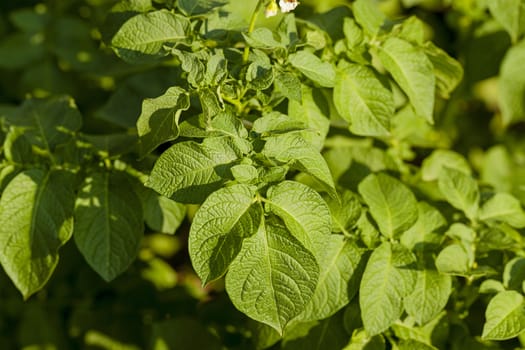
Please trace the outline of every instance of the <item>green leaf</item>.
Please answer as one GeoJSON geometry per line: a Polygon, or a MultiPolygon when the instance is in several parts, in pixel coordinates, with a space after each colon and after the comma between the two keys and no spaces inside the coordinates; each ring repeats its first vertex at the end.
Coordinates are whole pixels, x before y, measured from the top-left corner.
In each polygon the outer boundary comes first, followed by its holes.
{"type": "Polygon", "coordinates": [[[364,37],[363,32],[357,24],[355,20],[349,17],[345,17],[343,25],[343,31],[348,44],[348,47],[352,50],[356,46],[360,45],[363,41],[364,37]]]}
{"type": "Polygon", "coordinates": [[[314,295],[301,314],[294,319],[303,322],[324,319],[331,316],[349,303],[357,291],[358,286],[357,282],[363,270],[360,265],[363,254],[363,250],[357,247],[357,245],[341,235],[331,234],[326,236],[316,235],[312,235],[313,251],[319,265],[320,271],[319,280],[314,295]]]}
{"type": "Polygon", "coordinates": [[[303,121],[298,120],[286,115],[277,112],[273,112],[265,115],[255,120],[252,127],[252,131],[262,135],[263,137],[272,135],[273,134],[282,134],[287,133],[293,131],[297,131],[304,130],[306,126],[303,121]]]}
{"type": "Polygon", "coordinates": [[[288,322],[302,312],[314,293],[319,275],[319,268],[314,256],[284,228],[268,221],[260,227],[256,234],[244,240],[241,252],[230,266],[226,279],[226,289],[235,307],[248,316],[274,328],[281,334],[288,322]]]}
{"type": "Polygon", "coordinates": [[[65,96],[45,99],[30,99],[25,101],[12,118],[8,118],[8,123],[27,128],[24,135],[32,144],[50,153],[54,151],[57,146],[67,143],[73,138],[74,132],[79,130],[82,124],[82,117],[77,108],[72,98],[65,96]]]}
{"type": "Polygon", "coordinates": [[[111,40],[111,45],[119,56],[125,60],[129,61],[133,61],[142,54],[149,55],[158,55],[162,54],[163,45],[167,43],[174,43],[185,40],[191,24],[187,18],[175,14],[166,10],[159,10],[151,12],[137,15],[132,17],[123,24],[116,33],[111,40]]]}
{"type": "Polygon", "coordinates": [[[402,315],[403,309],[403,299],[412,293],[416,282],[415,259],[411,252],[399,244],[394,244],[387,242],[383,242],[380,246],[373,251],[367,263],[360,286],[359,294],[359,298],[363,322],[366,331],[371,336],[381,333],[390,327],[390,325],[402,315]]]}
{"type": "Polygon", "coordinates": [[[106,281],[110,281],[126,270],[136,257],[143,234],[143,214],[140,199],[135,193],[129,179],[124,174],[104,172],[105,173],[93,173],[84,180],[76,201],[75,216],[75,243],[89,265],[106,281]]]}
{"type": "Polygon", "coordinates": [[[241,249],[242,242],[245,238],[254,235],[260,226],[262,214],[262,206],[258,203],[254,203],[255,189],[247,185],[239,184],[217,190],[208,197],[196,213],[191,226],[189,237],[189,254],[195,270],[201,279],[204,285],[222,276],[226,271],[241,249]]]}
{"type": "Polygon", "coordinates": [[[424,44],[424,52],[430,60],[433,66],[436,79],[436,83],[437,93],[444,98],[449,98],[450,94],[457,86],[463,78],[463,68],[460,63],[451,57],[443,50],[436,46],[430,41],[424,44]]]}
{"type": "Polygon", "coordinates": [[[521,291],[523,283],[525,280],[525,258],[521,257],[515,257],[506,264],[504,269],[503,276],[503,285],[508,289],[512,289],[517,291],[521,291]]]}
{"type": "Polygon", "coordinates": [[[408,248],[414,251],[420,251],[435,250],[439,245],[443,239],[443,235],[440,231],[447,226],[447,222],[443,215],[435,208],[424,202],[419,202],[418,205],[419,213],[417,221],[412,227],[405,231],[401,237],[401,243],[408,248]]]}
{"type": "Polygon", "coordinates": [[[182,203],[201,203],[212,192],[221,187],[225,180],[229,175],[227,169],[238,159],[242,156],[241,152],[236,148],[230,138],[219,137],[205,139],[202,144],[191,141],[187,141],[175,144],[162,154],[157,161],[145,185],[165,196],[182,203]]]}
{"type": "Polygon", "coordinates": [[[53,171],[45,172],[39,169],[30,169],[18,174],[8,184],[2,194],[0,201],[0,262],[4,270],[25,299],[44,287],[58,263],[59,258],[58,251],[71,237],[73,230],[74,191],[73,187],[74,179],[71,174],[64,171],[53,171]]]}
{"type": "Polygon", "coordinates": [[[322,60],[311,52],[303,50],[288,56],[288,59],[291,65],[297,69],[312,81],[324,87],[333,87],[335,82],[336,74],[335,70],[332,64],[322,60]]]}
{"type": "Polygon", "coordinates": [[[398,237],[415,223],[418,217],[418,207],[416,198],[410,190],[400,181],[390,176],[383,173],[368,175],[358,186],[358,190],[369,207],[372,216],[378,225],[381,233],[388,238],[392,239],[398,237]]]}
{"type": "Polygon", "coordinates": [[[274,83],[277,89],[286,97],[290,100],[294,100],[300,102],[302,101],[301,87],[301,83],[295,74],[289,72],[281,71],[277,71],[274,78],[274,83]]]}
{"type": "Polygon", "coordinates": [[[353,3],[352,9],[356,20],[365,30],[369,35],[373,36],[379,33],[379,31],[384,23],[387,19],[385,15],[380,11],[378,5],[375,1],[365,0],[358,0],[353,3]]]}
{"type": "Polygon", "coordinates": [[[503,124],[506,125],[525,119],[525,101],[523,97],[525,94],[525,77],[522,73],[521,65],[525,60],[525,41],[522,41],[508,50],[501,64],[499,79],[499,87],[498,91],[499,99],[499,104],[501,109],[503,124]]]}
{"type": "Polygon", "coordinates": [[[144,100],[142,106],[142,111],[137,121],[137,129],[139,137],[140,153],[142,157],[149,153],[162,143],[176,139],[179,134],[179,129],[178,124],[181,112],[188,109],[190,106],[189,95],[185,90],[179,87],[171,87],[161,96],[154,98],[144,100]]]}
{"type": "Polygon", "coordinates": [[[497,193],[484,203],[479,212],[479,218],[484,221],[492,221],[490,220],[502,221],[516,228],[525,228],[525,214],[519,200],[510,194],[504,193],[497,193]]]}
{"type": "Polygon", "coordinates": [[[509,34],[513,42],[517,42],[518,38],[525,32],[525,2],[522,0],[492,0],[487,2],[490,11],[496,20],[509,34]]]}
{"type": "Polygon", "coordinates": [[[246,79],[252,89],[259,90],[264,90],[269,88],[273,82],[274,78],[274,72],[272,66],[267,64],[261,64],[258,62],[252,62],[248,67],[246,74],[246,79]]]}
{"type": "Polygon", "coordinates": [[[451,150],[442,149],[438,149],[433,151],[431,155],[424,159],[421,167],[422,179],[425,181],[430,181],[437,180],[444,167],[452,168],[462,172],[467,175],[471,175],[471,169],[468,162],[462,155],[451,150]]]}
{"type": "Polygon", "coordinates": [[[525,329],[525,310],[524,297],[519,293],[515,291],[504,291],[499,293],[490,300],[485,313],[486,321],[483,328],[482,338],[489,340],[503,340],[515,337],[525,329]]]}
{"type": "Polygon", "coordinates": [[[416,271],[416,283],[413,292],[404,299],[404,307],[408,315],[412,316],[419,325],[424,325],[438,315],[445,307],[451,293],[452,281],[451,276],[440,273],[434,269],[424,268],[416,271]]]}
{"type": "Polygon", "coordinates": [[[458,170],[444,166],[439,175],[438,184],[440,190],[448,202],[454,207],[463,211],[469,219],[474,219],[476,216],[478,211],[480,195],[477,182],[470,176],[458,170]]]}
{"type": "Polygon", "coordinates": [[[178,7],[188,16],[200,15],[208,13],[215,9],[220,7],[226,4],[228,2],[225,0],[177,0],[178,7]]]}
{"type": "Polygon", "coordinates": [[[300,133],[303,138],[314,146],[319,150],[323,148],[325,139],[330,129],[330,109],[326,98],[320,89],[311,88],[303,84],[299,88],[298,92],[302,97],[302,101],[289,101],[288,106],[288,114],[291,119],[304,123],[306,130],[300,133]]]}
{"type": "Polygon", "coordinates": [[[331,224],[331,218],[328,206],[319,194],[309,187],[298,182],[292,181],[283,181],[277,185],[270,187],[267,193],[267,199],[268,205],[265,209],[281,217],[291,234],[303,244],[308,249],[312,250],[313,246],[312,238],[319,235],[325,237],[330,234],[331,224]]]}
{"type": "Polygon", "coordinates": [[[186,216],[186,205],[174,201],[161,195],[159,195],[153,191],[145,188],[147,192],[144,201],[144,216],[146,224],[154,231],[165,233],[174,234],[179,227],[186,216]]]}
{"type": "Polygon", "coordinates": [[[439,272],[444,273],[455,275],[466,276],[470,269],[473,262],[465,248],[459,244],[451,244],[443,249],[439,254],[435,260],[435,264],[439,272]]]}
{"type": "Polygon", "coordinates": [[[339,196],[339,200],[329,198],[327,201],[332,217],[332,232],[338,233],[341,232],[346,232],[354,227],[361,216],[362,210],[362,205],[358,196],[351,191],[345,189],[339,196]]]}
{"type": "Polygon", "coordinates": [[[337,194],[335,190],[335,185],[331,174],[325,160],[316,148],[305,141],[301,136],[292,133],[288,133],[283,135],[273,136],[268,138],[262,152],[267,157],[288,165],[292,168],[302,171],[314,177],[328,194],[337,199],[337,194]]]}
{"type": "Polygon", "coordinates": [[[269,29],[264,27],[259,27],[254,30],[250,33],[246,34],[242,33],[248,45],[253,48],[266,49],[271,49],[284,48],[284,46],[278,39],[275,33],[269,29]]]}
{"type": "Polygon", "coordinates": [[[435,78],[432,63],[421,48],[415,46],[404,40],[390,36],[379,48],[378,54],[382,64],[391,75],[396,82],[406,94],[417,114],[425,118],[429,123],[433,124],[433,117],[435,86],[435,78]]]}
{"type": "Polygon", "coordinates": [[[343,68],[338,70],[334,90],[334,102],[337,109],[341,116],[350,123],[350,131],[358,135],[371,136],[385,136],[389,135],[390,125],[390,120],[393,116],[395,107],[392,92],[383,85],[374,70],[365,66],[354,64],[346,64],[343,68]]]}

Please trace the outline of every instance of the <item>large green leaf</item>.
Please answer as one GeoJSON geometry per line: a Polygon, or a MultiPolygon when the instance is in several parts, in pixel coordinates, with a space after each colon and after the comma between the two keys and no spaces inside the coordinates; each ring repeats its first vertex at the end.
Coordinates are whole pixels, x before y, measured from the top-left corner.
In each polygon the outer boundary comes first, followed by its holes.
{"type": "Polygon", "coordinates": [[[369,35],[373,36],[379,33],[382,26],[387,19],[385,15],[380,11],[378,5],[375,1],[365,0],[358,0],[353,3],[353,12],[356,20],[365,30],[369,35]]]}
{"type": "Polygon", "coordinates": [[[311,301],[306,305],[305,309],[295,320],[303,322],[323,319],[331,316],[346,305],[347,305],[356,292],[358,286],[357,282],[361,272],[360,264],[363,253],[362,249],[359,249],[356,244],[347,239],[345,239],[343,235],[331,234],[326,236],[314,235],[312,239],[313,243],[313,252],[316,258],[320,268],[319,282],[311,301]]]}
{"type": "Polygon", "coordinates": [[[255,188],[242,184],[238,184],[218,190],[210,195],[198,210],[193,220],[189,237],[189,251],[193,266],[204,284],[222,276],[240,251],[243,240],[256,232],[260,226],[262,215],[262,206],[258,203],[254,203],[255,188]]]}
{"type": "Polygon", "coordinates": [[[328,236],[331,231],[331,217],[329,209],[326,203],[319,194],[309,187],[298,182],[290,181],[284,181],[270,188],[267,194],[268,210],[281,217],[288,229],[307,249],[313,249],[312,241],[313,237],[317,235],[328,236]]]}
{"type": "Polygon", "coordinates": [[[322,60],[311,52],[303,50],[288,56],[289,63],[314,82],[324,87],[333,87],[334,85],[336,74],[333,64],[322,60]]]}
{"type": "Polygon", "coordinates": [[[139,54],[154,55],[158,55],[162,50],[164,44],[169,43],[174,43],[185,39],[190,26],[189,20],[184,17],[165,10],[160,10],[137,15],[132,17],[123,24],[116,33],[111,40],[111,44],[119,56],[126,60],[134,60],[139,54]]]}
{"type": "Polygon", "coordinates": [[[226,277],[226,289],[234,305],[242,312],[253,319],[271,326],[281,334],[288,322],[302,312],[314,293],[319,275],[319,268],[314,256],[283,227],[267,220],[260,228],[256,234],[244,240],[241,251],[231,265],[226,277]]]}
{"type": "Polygon", "coordinates": [[[58,249],[70,239],[73,229],[74,191],[73,187],[74,177],[70,174],[63,171],[53,171],[45,172],[39,169],[30,169],[18,174],[7,186],[2,194],[0,201],[0,262],[7,274],[26,299],[44,286],[51,276],[59,260],[58,249]]]}
{"type": "Polygon", "coordinates": [[[514,227],[519,228],[525,227],[525,213],[519,200],[510,194],[504,193],[497,193],[484,203],[479,212],[479,217],[481,220],[488,221],[493,220],[505,222],[514,227]]]}
{"type": "Polygon", "coordinates": [[[159,145],[167,141],[173,140],[177,138],[179,134],[179,130],[178,123],[181,112],[188,109],[190,105],[189,96],[185,90],[179,87],[171,87],[161,96],[154,98],[144,100],[142,106],[142,111],[137,121],[137,129],[139,137],[140,153],[142,157],[155,149],[159,145]]]}
{"type": "Polygon", "coordinates": [[[435,78],[431,61],[425,54],[422,48],[417,47],[406,41],[395,37],[390,37],[379,48],[379,57],[383,65],[401,88],[407,95],[417,114],[425,118],[428,122],[433,123],[433,117],[435,86],[435,78]]]}
{"type": "Polygon", "coordinates": [[[338,111],[344,119],[350,122],[350,130],[357,135],[376,136],[384,136],[389,134],[390,126],[390,120],[393,116],[395,107],[392,92],[382,84],[374,70],[365,66],[354,64],[349,64],[338,70],[334,91],[334,103],[338,111]]]}
{"type": "Polygon", "coordinates": [[[359,294],[359,298],[363,322],[365,329],[370,336],[378,334],[389,328],[391,324],[399,318],[403,311],[403,299],[412,293],[416,282],[415,259],[411,252],[399,244],[384,242],[374,250],[367,263],[360,286],[359,294]]]}
{"type": "Polygon", "coordinates": [[[269,137],[262,151],[264,155],[279,162],[287,164],[292,168],[302,171],[314,177],[328,194],[335,198],[337,197],[334,181],[325,160],[317,149],[306,141],[299,135],[292,133],[269,137]]]}
{"type": "Polygon", "coordinates": [[[413,193],[400,181],[390,176],[383,173],[371,174],[364,179],[358,186],[358,191],[363,197],[370,209],[370,213],[378,225],[381,233],[385,236],[392,239],[397,237],[410,228],[416,221],[418,217],[418,208],[417,201],[413,193]]]}
{"type": "Polygon", "coordinates": [[[525,119],[525,100],[523,97],[525,94],[525,77],[522,73],[522,65],[525,60],[525,41],[522,41],[508,50],[501,65],[499,80],[499,86],[498,93],[503,122],[505,125],[525,119]]]}
{"type": "Polygon", "coordinates": [[[165,196],[184,203],[201,203],[210,193],[219,188],[229,175],[227,170],[235,160],[239,159],[242,155],[230,138],[224,137],[206,138],[202,144],[191,141],[186,141],[173,145],[159,157],[145,185],[165,196]]]}
{"type": "Polygon", "coordinates": [[[525,305],[523,295],[515,291],[505,291],[499,293],[491,299],[487,307],[485,314],[486,321],[483,328],[482,338],[493,340],[503,340],[515,337],[525,329],[525,305]]]}
{"type": "Polygon", "coordinates": [[[416,271],[416,283],[413,292],[404,299],[404,307],[407,313],[415,319],[417,323],[421,325],[425,324],[439,314],[445,306],[451,293],[452,281],[451,276],[439,273],[436,269],[423,268],[416,271]]]}
{"type": "Polygon", "coordinates": [[[492,0],[487,2],[490,11],[494,17],[505,29],[511,37],[513,42],[517,41],[519,36],[525,32],[525,1],[521,0],[492,0]]]}
{"type": "Polygon", "coordinates": [[[126,270],[135,258],[143,235],[143,214],[140,199],[136,194],[128,178],[121,173],[101,172],[91,174],[85,179],[76,201],[75,216],[75,231],[74,236],[76,245],[90,266],[103,278],[107,281],[111,281],[121,273],[126,270]]]}
{"type": "Polygon", "coordinates": [[[480,194],[477,182],[470,176],[458,170],[451,168],[445,166],[439,174],[438,183],[440,190],[448,202],[454,207],[463,211],[469,219],[474,219],[478,213],[480,194]]]}

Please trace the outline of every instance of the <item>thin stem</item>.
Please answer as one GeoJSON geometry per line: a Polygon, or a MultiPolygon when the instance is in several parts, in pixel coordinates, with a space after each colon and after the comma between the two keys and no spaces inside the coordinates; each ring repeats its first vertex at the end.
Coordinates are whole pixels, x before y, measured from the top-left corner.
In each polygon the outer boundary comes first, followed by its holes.
{"type": "MultiPolygon", "coordinates": [[[[265,0],[258,0],[258,1],[254,10],[251,17],[247,33],[251,33],[254,29],[258,14],[265,0]]],[[[244,49],[243,56],[243,63],[247,63],[248,61],[250,48],[248,44],[247,44],[244,49]]]]}

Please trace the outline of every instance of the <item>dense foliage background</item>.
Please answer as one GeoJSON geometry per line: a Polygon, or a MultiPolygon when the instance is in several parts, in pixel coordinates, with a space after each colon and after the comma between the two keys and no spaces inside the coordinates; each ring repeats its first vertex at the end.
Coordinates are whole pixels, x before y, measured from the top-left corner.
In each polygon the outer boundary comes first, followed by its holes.
{"type": "Polygon", "coordinates": [[[2,153],[0,168],[0,265],[0,349],[428,349],[523,349],[525,258],[523,235],[525,192],[525,69],[525,0],[388,0],[384,1],[304,0],[292,13],[264,19],[262,6],[254,27],[246,34],[257,1],[117,0],[0,1],[0,109],[2,153]],[[300,265],[286,265],[291,278],[302,283],[291,299],[311,299],[319,273],[330,280],[327,264],[334,248],[345,259],[330,264],[341,271],[335,287],[330,285],[320,305],[304,305],[287,315],[278,303],[274,310],[238,303],[244,299],[235,279],[243,276],[241,242],[227,242],[235,252],[223,258],[205,252],[200,234],[227,225],[243,234],[258,225],[264,209],[268,237],[286,237],[285,246],[294,246],[308,277],[297,276],[300,265]],[[225,175],[196,175],[191,184],[179,184],[171,165],[195,154],[215,162],[214,149],[223,159],[213,167],[239,160],[225,175]],[[150,43],[133,19],[151,13],[148,24],[177,13],[174,29],[185,33],[180,45],[150,43]],[[207,217],[231,198],[239,201],[227,210],[249,213],[230,225],[220,221],[208,227],[207,217]],[[295,235],[312,224],[333,237],[310,246],[295,235]],[[309,208],[292,208],[289,201],[314,203],[309,208]],[[109,227],[93,224],[106,214],[109,227]],[[368,297],[382,289],[381,302],[368,297]],[[367,105],[359,110],[353,109],[361,100],[367,105]]]}

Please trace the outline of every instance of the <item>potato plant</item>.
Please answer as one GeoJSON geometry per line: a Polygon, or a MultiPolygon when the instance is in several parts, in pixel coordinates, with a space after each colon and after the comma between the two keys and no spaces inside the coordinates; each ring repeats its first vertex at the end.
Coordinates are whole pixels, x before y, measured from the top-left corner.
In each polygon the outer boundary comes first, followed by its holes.
{"type": "Polygon", "coordinates": [[[525,118],[525,0],[324,0],[248,0],[243,2],[220,0],[33,0],[0,4],[0,193],[0,348],[99,349],[378,349],[514,349],[525,347],[525,211],[525,144],[522,137],[525,118]]]}

